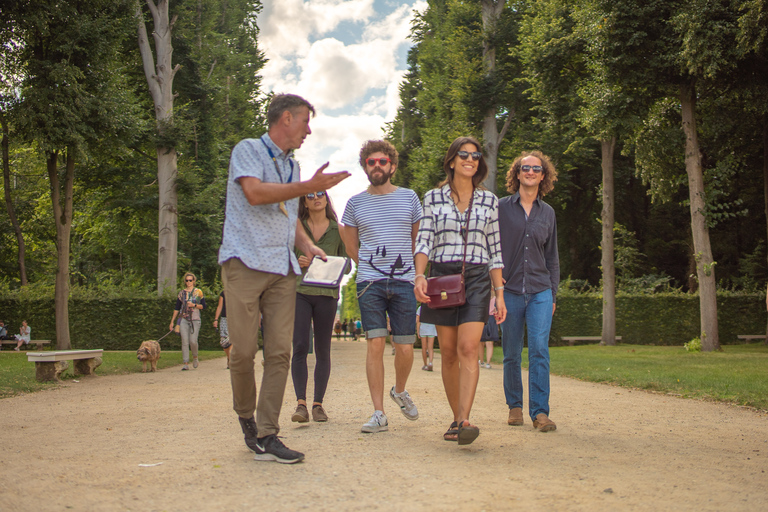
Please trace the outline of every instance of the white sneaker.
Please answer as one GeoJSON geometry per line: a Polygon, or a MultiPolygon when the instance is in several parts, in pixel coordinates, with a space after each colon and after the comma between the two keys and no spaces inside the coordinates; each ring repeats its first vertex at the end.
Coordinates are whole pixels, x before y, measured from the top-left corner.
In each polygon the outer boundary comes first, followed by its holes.
{"type": "Polygon", "coordinates": [[[401,411],[406,418],[413,421],[419,419],[418,411],[409,394],[406,390],[399,394],[395,392],[395,387],[393,386],[390,391],[390,396],[395,403],[400,407],[401,411]]]}
{"type": "Polygon", "coordinates": [[[366,433],[375,433],[388,430],[388,423],[386,415],[381,411],[375,411],[369,420],[369,421],[364,424],[361,429],[361,432],[366,433]]]}

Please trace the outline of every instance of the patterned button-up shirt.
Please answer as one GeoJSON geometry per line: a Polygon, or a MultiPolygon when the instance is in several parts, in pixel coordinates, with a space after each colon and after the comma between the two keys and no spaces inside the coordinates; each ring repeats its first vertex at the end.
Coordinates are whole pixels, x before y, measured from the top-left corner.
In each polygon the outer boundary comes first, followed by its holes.
{"type": "MultiPolygon", "coordinates": [[[[445,185],[439,189],[433,189],[426,193],[424,200],[424,217],[419,227],[415,252],[427,254],[430,260],[441,263],[461,262],[464,256],[463,230],[467,220],[466,212],[459,212],[454,201],[450,195],[450,187],[445,185]]],[[[467,240],[466,262],[473,264],[489,264],[490,269],[503,268],[499,233],[498,212],[498,198],[488,190],[475,188],[467,240]]]]}
{"type": "Polygon", "coordinates": [[[294,250],[295,236],[298,214],[298,197],[284,202],[289,216],[280,211],[278,203],[250,205],[238,180],[244,177],[254,177],[266,183],[286,183],[300,180],[300,171],[298,163],[285,153],[266,134],[259,139],[244,139],[235,146],[231,156],[227,189],[226,213],[222,243],[219,253],[219,265],[231,258],[238,258],[248,267],[255,270],[287,276],[290,268],[299,276],[301,272],[294,250]],[[269,155],[270,149],[275,160],[269,155]]]}

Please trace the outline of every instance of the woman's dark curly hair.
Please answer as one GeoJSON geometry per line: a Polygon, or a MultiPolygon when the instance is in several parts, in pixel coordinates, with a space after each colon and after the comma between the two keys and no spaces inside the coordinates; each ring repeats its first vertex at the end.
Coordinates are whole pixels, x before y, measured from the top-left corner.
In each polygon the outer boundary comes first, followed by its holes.
{"type": "Polygon", "coordinates": [[[507,191],[511,193],[516,193],[519,189],[520,184],[518,175],[521,170],[522,160],[527,157],[532,156],[537,158],[541,161],[544,175],[538,189],[538,195],[541,199],[547,194],[553,190],[555,181],[557,181],[557,171],[549,158],[540,151],[536,150],[532,151],[523,151],[514,161],[507,172],[506,181],[507,191]]]}

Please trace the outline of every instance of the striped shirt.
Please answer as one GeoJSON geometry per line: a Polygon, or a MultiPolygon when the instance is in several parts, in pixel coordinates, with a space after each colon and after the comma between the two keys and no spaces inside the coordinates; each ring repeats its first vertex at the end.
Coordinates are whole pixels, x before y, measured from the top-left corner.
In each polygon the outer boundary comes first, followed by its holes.
{"type": "Polygon", "coordinates": [[[422,218],[422,208],[417,195],[410,189],[400,187],[387,194],[374,195],[365,191],[352,197],[348,202],[341,221],[345,225],[358,228],[360,247],[358,254],[357,282],[381,280],[389,278],[404,281],[413,282],[415,278],[413,259],[412,226],[422,218]]]}
{"type": "MultiPolygon", "coordinates": [[[[461,262],[464,256],[464,243],[462,231],[467,221],[466,212],[460,212],[451,196],[450,187],[446,184],[441,188],[427,191],[424,201],[424,216],[417,236],[415,252],[426,254],[430,261],[442,263],[461,262]]],[[[473,264],[490,264],[490,269],[503,268],[498,219],[498,198],[490,191],[477,188],[474,192],[467,242],[466,262],[473,264]]]]}

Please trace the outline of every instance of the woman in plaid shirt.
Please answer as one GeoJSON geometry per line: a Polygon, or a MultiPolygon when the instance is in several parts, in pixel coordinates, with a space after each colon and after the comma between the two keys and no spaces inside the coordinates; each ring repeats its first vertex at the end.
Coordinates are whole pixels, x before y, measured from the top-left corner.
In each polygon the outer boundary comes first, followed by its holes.
{"type": "Polygon", "coordinates": [[[414,258],[416,276],[414,291],[417,300],[428,305],[426,267],[430,264],[430,276],[460,274],[464,257],[464,235],[467,240],[465,278],[466,300],[462,306],[443,309],[422,308],[421,321],[436,325],[440,342],[443,382],[454,420],[444,435],[444,440],[457,441],[460,445],[472,443],[479,434],[479,429],[468,421],[478,381],[477,349],[488,314],[491,295],[491,280],[496,302],[496,321],[502,323],[506,315],[503,292],[502,263],[498,219],[498,198],[480,185],[488,173],[479,142],[474,137],[459,137],[450,145],[444,160],[445,180],[424,196],[424,216],[419,227],[414,258]]]}

